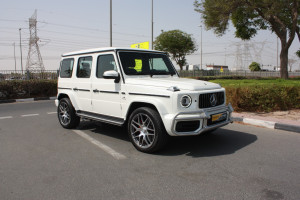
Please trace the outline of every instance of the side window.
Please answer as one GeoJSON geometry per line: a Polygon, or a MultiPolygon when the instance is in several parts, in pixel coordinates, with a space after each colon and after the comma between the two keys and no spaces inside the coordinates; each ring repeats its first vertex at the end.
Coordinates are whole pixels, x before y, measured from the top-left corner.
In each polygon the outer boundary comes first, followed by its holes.
{"type": "Polygon", "coordinates": [[[78,59],[77,72],[77,77],[80,78],[89,78],[91,73],[92,60],[92,56],[87,56],[89,57],[81,57],[78,59]]]}
{"type": "Polygon", "coordinates": [[[69,59],[64,59],[61,61],[60,72],[60,77],[63,78],[71,78],[72,74],[73,67],[74,63],[74,59],[72,58],[67,58],[69,59]]]}
{"type": "Polygon", "coordinates": [[[100,55],[98,58],[97,63],[97,67],[96,74],[97,78],[103,78],[103,73],[106,71],[113,70],[117,71],[117,69],[114,57],[112,54],[107,54],[109,55],[100,55]]]}

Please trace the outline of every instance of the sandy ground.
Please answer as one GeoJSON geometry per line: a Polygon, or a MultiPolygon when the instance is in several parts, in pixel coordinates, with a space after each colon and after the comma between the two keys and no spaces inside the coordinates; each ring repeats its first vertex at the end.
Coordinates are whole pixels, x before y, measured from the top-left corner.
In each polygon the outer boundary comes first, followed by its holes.
{"type": "Polygon", "coordinates": [[[294,109],[296,110],[283,111],[279,111],[267,113],[260,113],[242,112],[234,112],[234,115],[232,116],[238,117],[249,118],[253,118],[261,120],[270,121],[274,121],[278,123],[282,123],[295,125],[300,126],[300,109],[294,109]]]}

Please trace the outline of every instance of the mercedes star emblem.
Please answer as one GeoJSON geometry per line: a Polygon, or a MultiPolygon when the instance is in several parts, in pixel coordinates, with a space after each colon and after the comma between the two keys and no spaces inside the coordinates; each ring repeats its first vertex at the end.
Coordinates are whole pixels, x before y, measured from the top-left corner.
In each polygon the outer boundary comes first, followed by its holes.
{"type": "Polygon", "coordinates": [[[210,97],[210,102],[211,106],[216,106],[217,102],[217,99],[216,94],[212,94],[210,97]]]}

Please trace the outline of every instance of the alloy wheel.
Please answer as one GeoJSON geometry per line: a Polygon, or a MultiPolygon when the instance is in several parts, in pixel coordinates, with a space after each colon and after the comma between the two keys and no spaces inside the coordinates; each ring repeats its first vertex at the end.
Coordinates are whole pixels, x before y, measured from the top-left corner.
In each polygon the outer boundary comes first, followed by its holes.
{"type": "Polygon", "coordinates": [[[132,118],[130,125],[130,128],[131,136],[135,144],[141,148],[146,148],[150,147],[153,143],[155,139],[156,135],[155,132],[155,128],[154,124],[151,119],[147,114],[139,113],[132,118]]]}
{"type": "Polygon", "coordinates": [[[61,102],[59,106],[59,118],[61,123],[66,126],[70,123],[71,120],[70,115],[70,110],[68,104],[65,102],[61,102]]]}

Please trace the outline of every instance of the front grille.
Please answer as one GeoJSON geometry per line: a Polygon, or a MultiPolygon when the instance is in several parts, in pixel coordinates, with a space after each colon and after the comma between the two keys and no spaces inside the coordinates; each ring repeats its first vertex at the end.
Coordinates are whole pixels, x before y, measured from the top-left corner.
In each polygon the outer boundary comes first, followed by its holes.
{"type": "Polygon", "coordinates": [[[224,104],[225,98],[224,92],[215,92],[217,93],[212,93],[200,94],[199,97],[199,108],[207,108],[217,106],[224,104]],[[216,99],[215,100],[215,101],[212,100],[216,99]],[[215,95],[214,97],[212,96],[215,95]]]}
{"type": "Polygon", "coordinates": [[[190,132],[195,131],[199,128],[200,124],[200,121],[181,121],[177,123],[176,126],[175,130],[178,132],[190,132]]]}

